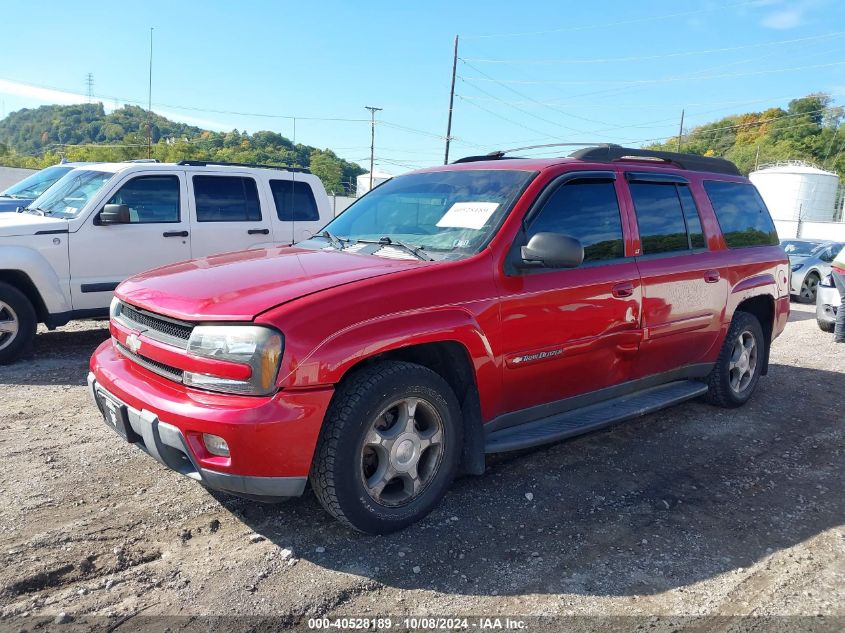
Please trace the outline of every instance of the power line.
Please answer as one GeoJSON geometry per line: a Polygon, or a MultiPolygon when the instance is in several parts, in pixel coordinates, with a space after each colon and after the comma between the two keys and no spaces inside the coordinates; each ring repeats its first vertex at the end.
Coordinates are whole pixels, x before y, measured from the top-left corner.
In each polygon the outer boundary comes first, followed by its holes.
{"type": "MultiPolygon", "coordinates": [[[[546,138],[550,138],[560,140],[564,140],[564,137],[561,137],[548,134],[540,130],[530,127],[519,122],[499,114],[491,110],[472,102],[466,102],[471,105],[488,113],[502,120],[527,130],[540,134],[546,134],[546,138]]],[[[462,100],[459,94],[455,96],[462,100]]]]}
{"type": "Polygon", "coordinates": [[[766,75],[779,73],[831,67],[845,65],[845,59],[835,62],[775,69],[770,69],[739,73],[728,73],[705,76],[694,76],[690,75],[676,76],[657,79],[627,80],[535,80],[499,79],[488,77],[460,77],[468,81],[493,82],[502,85],[512,84],[525,85],[576,85],[603,84],[624,86],[629,85],[642,85],[674,82],[679,81],[696,81],[766,75]]]}
{"type": "Polygon", "coordinates": [[[714,11],[755,4],[758,0],[745,0],[745,1],[732,4],[712,6],[692,11],[687,11],[669,14],[655,15],[646,17],[614,22],[580,26],[576,27],[568,27],[537,31],[474,35],[464,36],[465,39],[480,39],[533,36],[557,33],[574,32],[596,29],[603,29],[613,27],[668,19],[693,15],[714,11]]]}
{"type": "MultiPolygon", "coordinates": [[[[540,102],[525,94],[509,86],[484,72],[462,59],[462,62],[477,72],[481,73],[488,80],[498,84],[502,87],[519,96],[540,104],[540,102]]],[[[555,107],[545,106],[561,114],[574,118],[602,125],[610,125],[609,123],[575,115],[555,107]]],[[[467,78],[461,77],[462,81],[467,78]]]]}
{"type": "Polygon", "coordinates": [[[835,38],[845,35],[845,31],[840,31],[823,35],[766,42],[729,47],[688,51],[683,51],[650,55],[609,58],[577,59],[541,59],[537,60],[525,59],[521,60],[516,59],[465,58],[467,62],[509,65],[555,65],[560,64],[565,65],[619,63],[683,57],[728,52],[779,45],[835,38]]]}

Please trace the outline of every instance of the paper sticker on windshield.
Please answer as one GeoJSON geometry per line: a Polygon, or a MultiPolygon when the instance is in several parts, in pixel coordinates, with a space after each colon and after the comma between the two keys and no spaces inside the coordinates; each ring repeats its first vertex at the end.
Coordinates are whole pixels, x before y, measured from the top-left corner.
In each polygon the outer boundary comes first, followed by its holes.
{"type": "Polygon", "coordinates": [[[452,205],[446,213],[435,225],[442,228],[464,228],[477,230],[482,228],[487,221],[498,208],[499,204],[491,202],[460,202],[452,205]]]}

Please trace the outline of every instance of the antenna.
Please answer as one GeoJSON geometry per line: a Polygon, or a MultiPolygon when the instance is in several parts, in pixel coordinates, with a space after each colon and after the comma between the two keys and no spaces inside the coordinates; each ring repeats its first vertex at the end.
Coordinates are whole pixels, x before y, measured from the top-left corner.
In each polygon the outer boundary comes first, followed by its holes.
{"type": "Polygon", "coordinates": [[[152,138],[151,127],[151,116],[152,118],[151,101],[152,75],[153,42],[153,27],[150,27],[150,38],[149,61],[149,72],[148,95],[148,114],[147,121],[148,143],[148,154],[147,158],[151,158],[151,142],[152,138]]]}
{"type": "Polygon", "coordinates": [[[458,54],[458,50],[459,36],[456,34],[454,42],[454,49],[452,70],[450,94],[447,125],[447,129],[445,141],[445,153],[444,164],[448,164],[449,160],[449,155],[451,136],[453,110],[455,89],[456,69],[458,54]]]}
{"type": "Polygon", "coordinates": [[[86,88],[87,102],[92,104],[93,96],[93,90],[94,80],[93,73],[88,72],[86,76],[86,88]]]}

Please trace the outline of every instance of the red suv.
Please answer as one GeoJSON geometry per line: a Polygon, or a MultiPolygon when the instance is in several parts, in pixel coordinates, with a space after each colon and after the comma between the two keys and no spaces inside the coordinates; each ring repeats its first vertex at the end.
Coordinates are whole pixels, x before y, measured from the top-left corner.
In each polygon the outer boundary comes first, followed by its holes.
{"type": "Polygon", "coordinates": [[[352,527],[371,533],[388,533],[420,519],[437,504],[458,472],[482,474],[487,453],[516,450],[553,442],[700,396],[725,408],[745,404],[767,367],[771,341],[783,331],[789,312],[788,264],[769,214],[755,187],[727,160],[610,146],[586,147],[563,159],[519,159],[496,153],[396,177],[364,196],[315,236],[296,245],[226,254],[180,263],[135,276],[119,286],[111,310],[111,338],[94,352],[88,381],[95,400],[109,425],[163,464],[212,488],[268,502],[302,493],[308,480],[326,510],[352,527]]]}

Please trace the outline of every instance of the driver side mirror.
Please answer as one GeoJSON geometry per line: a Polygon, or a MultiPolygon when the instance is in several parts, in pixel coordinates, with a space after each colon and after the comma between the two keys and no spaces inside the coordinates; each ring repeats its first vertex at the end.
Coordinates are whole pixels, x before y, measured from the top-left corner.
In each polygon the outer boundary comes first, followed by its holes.
{"type": "Polygon", "coordinates": [[[106,204],[102,211],[99,213],[99,221],[101,225],[124,224],[130,223],[130,211],[128,206],[124,204],[106,204]]]}
{"type": "Polygon", "coordinates": [[[569,268],[574,268],[580,266],[584,259],[584,250],[580,241],[570,236],[551,232],[539,232],[531,237],[527,245],[521,247],[522,267],[569,268]]]}

